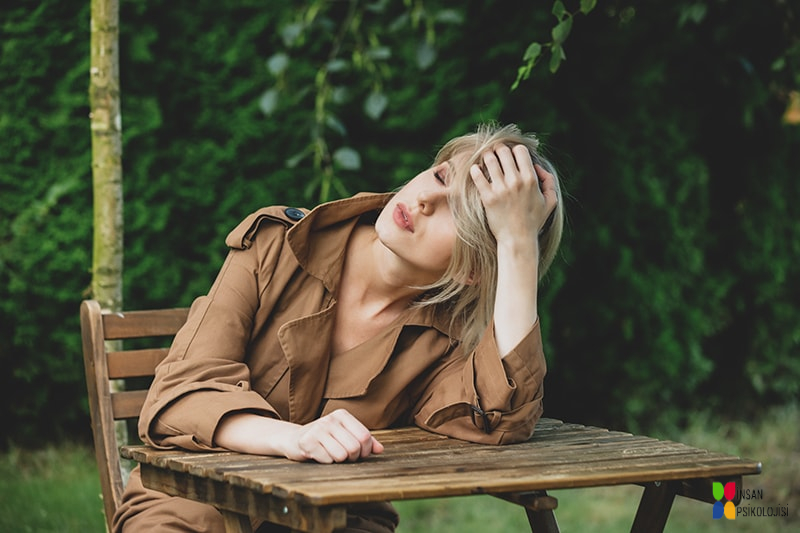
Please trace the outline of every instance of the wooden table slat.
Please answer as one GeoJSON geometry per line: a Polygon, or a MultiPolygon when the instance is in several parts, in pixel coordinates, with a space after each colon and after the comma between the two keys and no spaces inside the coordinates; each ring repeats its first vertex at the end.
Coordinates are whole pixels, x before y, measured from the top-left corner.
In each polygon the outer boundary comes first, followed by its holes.
{"type": "Polygon", "coordinates": [[[589,471],[576,469],[568,465],[557,467],[544,467],[539,471],[521,472],[520,468],[491,469],[491,478],[484,476],[457,477],[449,473],[444,473],[415,476],[400,476],[391,478],[391,483],[376,484],[370,481],[344,479],[338,482],[335,487],[300,481],[285,485],[275,485],[271,492],[277,496],[320,505],[364,501],[394,500],[457,496],[475,494],[605,486],[635,483],[736,475],[740,473],[755,474],[760,470],[754,465],[744,473],[741,463],[729,461],[725,456],[716,458],[710,457],[702,464],[682,456],[677,456],[671,461],[660,462],[635,459],[625,465],[603,465],[589,471]]]}
{"type": "Polygon", "coordinates": [[[616,443],[600,443],[577,450],[553,449],[546,452],[519,447],[519,445],[460,449],[452,453],[439,453],[435,455],[394,453],[389,449],[384,455],[372,457],[362,462],[333,465],[300,464],[288,462],[272,465],[267,478],[258,475],[262,465],[257,461],[250,463],[252,467],[243,469],[235,467],[225,470],[225,476],[231,483],[266,492],[268,486],[303,478],[315,484],[347,479],[372,478],[383,476],[423,476],[432,471],[470,471],[461,475],[473,474],[479,476],[479,472],[501,468],[512,463],[515,468],[539,465],[550,465],[567,464],[574,465],[576,469],[585,468],[592,463],[607,461],[625,461],[638,456],[652,456],[665,457],[669,455],[707,452],[676,443],[646,441],[642,442],[630,441],[624,449],[620,449],[616,443]]]}

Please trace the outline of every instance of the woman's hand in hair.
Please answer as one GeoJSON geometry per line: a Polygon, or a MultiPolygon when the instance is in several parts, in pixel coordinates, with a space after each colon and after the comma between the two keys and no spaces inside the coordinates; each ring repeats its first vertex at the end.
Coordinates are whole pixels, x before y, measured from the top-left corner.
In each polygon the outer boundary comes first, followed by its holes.
{"type": "Polygon", "coordinates": [[[509,243],[516,241],[521,245],[524,241],[536,243],[536,238],[543,227],[548,217],[556,207],[557,201],[555,178],[540,166],[534,164],[528,148],[523,145],[517,145],[511,148],[505,145],[501,145],[483,155],[483,168],[477,165],[471,167],[470,174],[478,190],[485,209],[489,226],[498,242],[509,243]]]}

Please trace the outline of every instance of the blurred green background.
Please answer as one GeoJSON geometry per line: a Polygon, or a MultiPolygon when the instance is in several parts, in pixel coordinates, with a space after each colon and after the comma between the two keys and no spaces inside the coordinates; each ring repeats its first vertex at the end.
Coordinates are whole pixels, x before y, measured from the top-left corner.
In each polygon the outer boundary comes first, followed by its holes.
{"type": "MultiPolygon", "coordinates": [[[[565,245],[541,289],[541,314],[549,364],[545,416],[627,430],[667,433],[685,428],[693,413],[707,413],[711,428],[730,420],[754,423],[771,407],[794,404],[800,390],[800,91],[800,4],[786,0],[601,1],[589,15],[577,13],[579,2],[563,2],[575,18],[558,71],[551,73],[548,53],[512,92],[528,44],[551,41],[553,1],[301,1],[124,0],[120,1],[120,62],[124,150],[125,230],[125,309],[186,305],[208,289],[226,253],[224,237],[248,212],[272,203],[307,206],[363,190],[382,191],[396,187],[428,165],[440,144],[486,120],[510,121],[539,134],[568,191],[565,245]]],[[[89,295],[92,241],[91,147],[88,115],[89,2],[85,0],[16,0],[2,5],[0,72],[0,399],[1,448],[39,447],[65,440],[89,443],[89,431],[77,307],[89,295]]]]}

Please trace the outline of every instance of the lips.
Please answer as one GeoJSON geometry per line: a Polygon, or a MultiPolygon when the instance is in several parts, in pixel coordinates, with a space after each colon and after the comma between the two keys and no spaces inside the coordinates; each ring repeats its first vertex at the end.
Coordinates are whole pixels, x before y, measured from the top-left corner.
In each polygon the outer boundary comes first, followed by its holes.
{"type": "Polygon", "coordinates": [[[412,233],[414,232],[414,225],[412,220],[408,209],[406,205],[402,203],[398,203],[393,213],[393,218],[396,224],[403,229],[412,233]]]}

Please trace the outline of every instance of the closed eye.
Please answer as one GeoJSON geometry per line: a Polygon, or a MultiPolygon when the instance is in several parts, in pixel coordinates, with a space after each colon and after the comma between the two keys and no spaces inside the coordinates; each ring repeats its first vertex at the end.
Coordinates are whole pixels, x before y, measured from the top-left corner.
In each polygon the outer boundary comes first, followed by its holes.
{"type": "Polygon", "coordinates": [[[446,185],[446,182],[442,172],[437,170],[438,171],[434,171],[434,176],[442,185],[446,185]]]}

